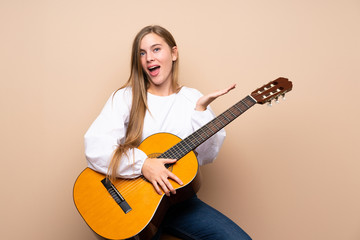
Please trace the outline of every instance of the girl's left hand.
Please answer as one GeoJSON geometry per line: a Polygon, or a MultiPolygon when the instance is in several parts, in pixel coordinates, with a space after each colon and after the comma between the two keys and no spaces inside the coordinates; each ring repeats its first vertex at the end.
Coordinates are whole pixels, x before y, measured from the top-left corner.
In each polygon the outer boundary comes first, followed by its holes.
{"type": "Polygon", "coordinates": [[[206,110],[207,106],[218,97],[223,95],[235,88],[236,84],[233,84],[227,88],[220,90],[214,92],[207,95],[202,96],[197,102],[195,110],[199,111],[203,111],[206,110]]]}

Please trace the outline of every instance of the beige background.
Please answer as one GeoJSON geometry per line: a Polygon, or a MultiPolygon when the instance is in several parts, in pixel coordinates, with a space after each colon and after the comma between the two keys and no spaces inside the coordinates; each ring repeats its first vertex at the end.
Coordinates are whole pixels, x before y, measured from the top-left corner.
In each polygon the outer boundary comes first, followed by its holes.
{"type": "Polygon", "coordinates": [[[271,107],[257,105],[226,128],[228,136],[216,163],[203,167],[204,183],[199,194],[202,199],[228,215],[256,240],[342,239],[360,240],[360,188],[359,127],[360,117],[358,104],[360,73],[360,2],[356,0],[333,0],[295,1],[281,0],[229,1],[190,0],[174,1],[71,0],[53,1],[0,0],[0,32],[1,180],[0,239],[45,239],[60,240],[69,239],[96,239],[75,209],[72,199],[73,182],[86,164],[83,152],[83,135],[101,109],[109,95],[127,79],[129,72],[130,47],[134,35],[147,24],[160,24],[172,32],[179,45],[182,83],[207,93],[236,82],[238,88],[212,105],[217,115],[258,87],[280,76],[288,77],[295,85],[285,101],[271,107]]]}

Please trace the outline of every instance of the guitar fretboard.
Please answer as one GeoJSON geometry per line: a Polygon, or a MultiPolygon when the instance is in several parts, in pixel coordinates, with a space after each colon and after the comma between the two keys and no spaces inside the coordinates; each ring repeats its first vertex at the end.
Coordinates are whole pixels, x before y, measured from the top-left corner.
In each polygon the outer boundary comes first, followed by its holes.
{"type": "Polygon", "coordinates": [[[202,127],[181,141],[159,156],[158,158],[165,158],[176,159],[178,160],[185,156],[188,153],[193,150],[204,142],[227,125],[251,107],[257,102],[249,95],[234,105],[224,112],[202,127]]]}

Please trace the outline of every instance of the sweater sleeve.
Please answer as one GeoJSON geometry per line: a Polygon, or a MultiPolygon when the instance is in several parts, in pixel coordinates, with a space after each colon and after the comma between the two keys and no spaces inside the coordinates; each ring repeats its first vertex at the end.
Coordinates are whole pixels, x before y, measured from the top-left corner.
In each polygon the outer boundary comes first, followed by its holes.
{"type": "MultiPolygon", "coordinates": [[[[217,156],[219,152],[224,140],[226,136],[226,133],[224,129],[222,129],[195,149],[195,151],[198,155],[197,154],[198,161],[200,165],[204,165],[213,162],[217,156]]],[[[192,119],[191,118],[193,130],[195,131],[197,130],[215,118],[215,115],[209,104],[206,110],[202,111],[193,110],[192,119]]],[[[203,95],[196,90],[195,94],[196,98],[195,105],[197,100],[203,95]]]]}
{"type": "MultiPolygon", "coordinates": [[[[114,152],[119,144],[123,142],[125,137],[129,113],[131,105],[131,97],[130,92],[125,89],[121,89],[112,95],[107,101],[100,114],[92,124],[84,136],[85,149],[85,153],[88,164],[88,167],[105,175],[108,171],[108,167],[114,152]]],[[[117,177],[128,178],[134,178],[140,176],[142,167],[144,162],[147,157],[144,152],[136,148],[130,150],[121,157],[119,166],[116,172],[117,177]]]]}

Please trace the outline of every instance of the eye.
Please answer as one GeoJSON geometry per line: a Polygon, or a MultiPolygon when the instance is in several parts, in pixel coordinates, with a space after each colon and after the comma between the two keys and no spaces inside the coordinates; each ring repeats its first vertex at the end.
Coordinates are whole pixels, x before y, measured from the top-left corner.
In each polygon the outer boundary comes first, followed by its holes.
{"type": "Polygon", "coordinates": [[[154,49],[154,52],[157,52],[161,50],[158,46],[157,48],[154,49]]]}
{"type": "Polygon", "coordinates": [[[140,52],[140,56],[145,56],[145,52],[140,52]]]}

